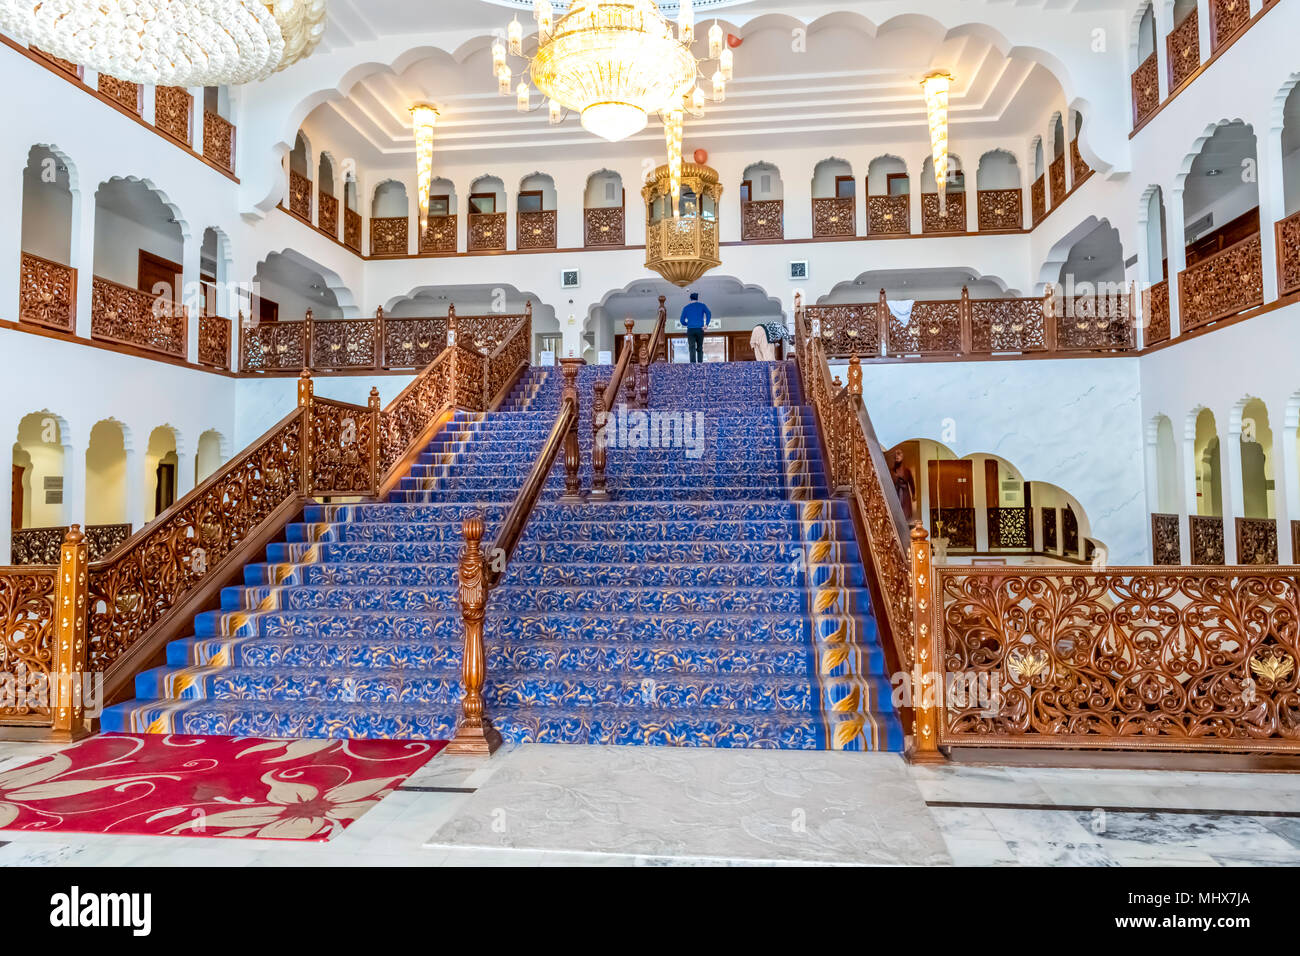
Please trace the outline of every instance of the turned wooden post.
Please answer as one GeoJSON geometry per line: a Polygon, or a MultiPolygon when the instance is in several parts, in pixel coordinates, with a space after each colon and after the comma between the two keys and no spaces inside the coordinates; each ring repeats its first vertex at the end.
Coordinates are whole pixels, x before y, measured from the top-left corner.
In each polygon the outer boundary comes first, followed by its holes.
{"type": "Polygon", "coordinates": [[[304,494],[310,495],[312,491],[311,482],[312,471],[311,464],[312,457],[311,440],[311,405],[314,394],[314,388],[310,370],[304,367],[298,379],[298,406],[304,413],[300,447],[302,487],[304,494]]]}
{"type": "Polygon", "coordinates": [[[576,380],[579,367],[585,363],[579,358],[566,358],[561,360],[563,379],[562,406],[572,400],[575,412],[574,418],[565,435],[564,453],[565,475],[565,494],[558,500],[570,504],[585,501],[581,488],[580,470],[581,462],[577,427],[579,406],[576,380]]]}
{"type": "Polygon", "coordinates": [[[88,608],[88,544],[78,524],[73,524],[68,529],[61,546],[55,596],[54,651],[48,691],[52,721],[52,735],[58,741],[69,741],[81,738],[89,733],[85,720],[84,691],[90,680],[88,670],[87,616],[88,608]]]}
{"type": "Polygon", "coordinates": [[[850,359],[848,370],[848,380],[847,387],[850,395],[856,396],[860,398],[862,394],[862,367],[858,356],[855,352],[850,359]]]}
{"type": "Polygon", "coordinates": [[[972,351],[973,343],[972,317],[970,296],[968,286],[962,286],[959,310],[959,347],[962,354],[968,354],[972,351]]]}
{"type": "Polygon", "coordinates": [[[474,513],[465,518],[462,527],[465,544],[458,565],[458,583],[464,634],[461,707],[455,735],[446,749],[446,753],[488,756],[502,744],[502,738],[486,715],[483,691],[486,673],[486,663],[484,643],[484,623],[488,593],[483,556],[480,545],[484,531],[484,521],[481,514],[474,513]]]}
{"type": "Polygon", "coordinates": [[[911,529],[911,543],[914,666],[912,676],[913,739],[909,759],[915,763],[942,763],[946,761],[938,748],[938,729],[942,714],[944,687],[943,670],[938,659],[936,637],[931,626],[933,593],[933,568],[932,551],[926,530],[919,522],[911,529]]]}
{"type": "Polygon", "coordinates": [[[592,457],[592,480],[588,500],[593,501],[608,501],[610,497],[607,490],[605,471],[607,459],[605,431],[607,417],[605,397],[609,382],[600,381],[593,384],[592,429],[593,436],[592,457]]]}
{"type": "Polygon", "coordinates": [[[612,407],[617,401],[625,405],[632,405],[635,399],[635,377],[634,366],[638,355],[635,346],[634,321],[630,316],[625,318],[624,351],[628,353],[625,369],[618,396],[609,396],[609,402],[611,406],[607,411],[613,411],[612,407]]]}
{"type": "Polygon", "coordinates": [[[455,345],[457,336],[457,323],[454,302],[448,305],[447,336],[446,344],[449,346],[455,345]]]}
{"type": "Polygon", "coordinates": [[[377,338],[374,350],[375,361],[374,365],[376,370],[386,367],[387,362],[386,349],[386,319],[382,305],[377,307],[375,317],[377,338]]]}
{"type": "Polygon", "coordinates": [[[368,451],[371,478],[370,483],[372,496],[378,494],[380,477],[379,468],[379,438],[381,423],[381,408],[379,391],[376,386],[372,386],[368,399],[368,406],[371,412],[371,438],[368,451]]]}
{"type": "Polygon", "coordinates": [[[658,299],[657,322],[656,328],[662,328],[663,332],[660,336],[655,350],[656,354],[650,358],[653,362],[661,360],[667,362],[669,357],[667,332],[666,327],[667,315],[665,295],[660,295],[658,299]]]}
{"type": "Polygon", "coordinates": [[[879,341],[881,347],[876,353],[889,354],[888,340],[889,322],[889,311],[886,290],[881,287],[877,302],[876,317],[879,341]]]}
{"type": "Polygon", "coordinates": [[[313,310],[309,308],[306,311],[304,323],[304,334],[305,338],[304,353],[304,366],[308,368],[312,367],[314,363],[314,319],[313,310]]]}
{"type": "Polygon", "coordinates": [[[643,409],[647,408],[648,402],[648,343],[644,341],[640,344],[637,359],[636,407],[643,409]]]}

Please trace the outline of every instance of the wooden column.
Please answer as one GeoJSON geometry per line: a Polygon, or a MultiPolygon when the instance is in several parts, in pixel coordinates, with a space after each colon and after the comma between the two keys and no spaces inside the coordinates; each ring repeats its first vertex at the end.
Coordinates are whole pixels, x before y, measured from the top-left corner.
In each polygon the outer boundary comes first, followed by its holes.
{"type": "Polygon", "coordinates": [[[559,500],[564,503],[572,504],[581,502],[585,500],[581,490],[580,471],[581,461],[577,428],[579,407],[576,380],[579,367],[583,364],[583,360],[576,358],[566,358],[561,360],[562,372],[564,380],[562,399],[562,406],[571,402],[575,413],[566,434],[564,448],[565,480],[565,493],[559,500]]]}
{"type": "Polygon", "coordinates": [[[502,739],[486,715],[483,689],[485,681],[486,663],[483,635],[488,590],[485,579],[483,555],[480,546],[484,530],[483,515],[475,513],[465,518],[462,528],[465,544],[459,561],[458,582],[464,633],[461,710],[454,738],[445,750],[450,754],[489,756],[501,745],[502,739]]]}
{"type": "Polygon", "coordinates": [[[938,660],[936,636],[931,626],[933,591],[933,569],[932,552],[926,529],[919,522],[911,529],[911,545],[914,665],[912,677],[913,737],[909,758],[912,762],[929,764],[946,762],[938,747],[938,730],[942,719],[943,693],[943,670],[938,660]]]}
{"type": "Polygon", "coordinates": [[[74,524],[69,527],[60,549],[60,560],[55,594],[54,649],[49,688],[52,723],[52,736],[59,741],[72,741],[87,735],[83,691],[90,679],[87,669],[88,547],[85,537],[78,525],[74,524]]]}

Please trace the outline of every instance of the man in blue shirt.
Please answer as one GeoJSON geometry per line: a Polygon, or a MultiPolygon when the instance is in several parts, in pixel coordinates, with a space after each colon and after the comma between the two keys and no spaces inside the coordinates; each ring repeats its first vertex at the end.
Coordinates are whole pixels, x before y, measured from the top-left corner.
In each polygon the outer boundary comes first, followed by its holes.
{"type": "Polygon", "coordinates": [[[711,320],[711,312],[705,304],[699,301],[699,294],[693,291],[690,295],[690,301],[682,310],[680,321],[687,331],[689,358],[690,363],[703,362],[703,348],[704,330],[711,320]]]}

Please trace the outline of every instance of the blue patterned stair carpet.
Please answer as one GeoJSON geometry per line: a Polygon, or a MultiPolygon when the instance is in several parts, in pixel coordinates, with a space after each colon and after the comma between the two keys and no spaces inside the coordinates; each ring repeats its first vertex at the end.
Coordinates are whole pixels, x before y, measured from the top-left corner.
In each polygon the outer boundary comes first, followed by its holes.
{"type": "MultiPolygon", "coordinates": [[[[520,742],[651,744],[808,749],[901,749],[903,741],[847,504],[828,493],[810,407],[802,406],[792,366],[782,362],[653,366],[651,415],[617,409],[609,431],[609,502],[562,506],[563,468],[559,462],[500,586],[490,594],[486,633],[489,713],[505,739],[520,742]]],[[[246,567],[245,586],[225,590],[221,609],[197,616],[193,636],[169,645],[166,666],[137,677],[137,700],[106,710],[101,726],[115,731],[283,737],[339,736],[444,739],[453,735],[460,690],[462,631],[455,583],[463,517],[476,509],[485,515],[490,542],[544,442],[560,404],[559,369],[532,369],[497,413],[458,413],[383,503],[314,505],[260,563],[246,567]]],[[[584,487],[590,482],[590,386],[610,369],[584,368],[580,374],[584,487]]]]}

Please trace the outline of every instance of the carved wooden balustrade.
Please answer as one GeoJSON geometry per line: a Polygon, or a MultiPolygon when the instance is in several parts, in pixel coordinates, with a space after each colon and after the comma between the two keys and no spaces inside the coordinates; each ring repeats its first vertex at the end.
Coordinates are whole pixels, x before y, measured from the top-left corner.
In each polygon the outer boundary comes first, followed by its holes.
{"type": "Polygon", "coordinates": [[[309,324],[305,321],[274,322],[254,325],[241,321],[241,355],[240,366],[242,371],[295,371],[306,367],[309,352],[309,324]]]}
{"type": "Polygon", "coordinates": [[[235,157],[235,126],[217,112],[205,109],[203,120],[203,156],[218,166],[233,174],[235,157]]]}
{"type": "Polygon", "coordinates": [[[1152,560],[1154,565],[1163,566],[1177,566],[1181,564],[1180,517],[1176,514],[1152,513],[1151,521],[1153,556],[1152,560]]]}
{"type": "Polygon", "coordinates": [[[91,338],[132,346],[174,358],[185,359],[187,352],[187,333],[188,313],[186,308],[169,299],[113,282],[96,276],[93,280],[91,327],[91,338]]]}
{"type": "Polygon", "coordinates": [[[1022,192],[1018,187],[1014,189],[998,189],[978,190],[976,194],[978,228],[980,232],[1021,231],[1023,227],[1022,192]]]}
{"type": "Polygon", "coordinates": [[[1180,325],[1182,333],[1263,304],[1262,257],[1261,238],[1258,232],[1198,262],[1180,273],[1178,282],[1180,325]]]}
{"type": "Polygon", "coordinates": [[[1167,49],[1167,61],[1169,65],[1169,89],[1171,93],[1194,74],[1200,65],[1199,31],[1198,10],[1194,6],[1180,23],[1176,25],[1166,37],[1167,49]]]}
{"type": "Polygon", "coordinates": [[[823,447],[827,456],[828,478],[833,488],[850,491],[860,515],[873,568],[885,611],[881,623],[889,630],[889,644],[899,664],[905,669],[913,668],[913,657],[911,568],[908,550],[909,531],[878,440],[861,396],[862,370],[855,357],[849,368],[848,384],[842,389],[834,385],[821,339],[813,335],[806,311],[797,295],[795,310],[796,355],[803,391],[814,408],[823,447]]]}
{"type": "Polygon", "coordinates": [[[517,237],[516,248],[521,250],[530,249],[557,249],[558,223],[557,210],[538,210],[536,211],[522,211],[517,214],[517,237]]]}
{"type": "Polygon", "coordinates": [[[1060,568],[970,568],[952,566],[930,568],[930,632],[934,638],[933,669],[926,673],[941,696],[938,746],[1038,747],[1278,752],[1300,750],[1300,728],[1294,714],[1299,668],[1300,582],[1294,568],[1118,568],[1103,570],[1060,568]]]}
{"type": "MultiPolygon", "coordinates": [[[[15,565],[53,565],[59,563],[59,549],[69,529],[65,526],[37,528],[12,529],[10,562],[15,565]]],[[[131,527],[129,523],[87,526],[84,533],[90,557],[94,560],[104,559],[131,536],[131,527]]]]}
{"type": "Polygon", "coordinates": [[[1096,294],[1076,296],[1071,298],[1049,294],[1048,299],[1052,309],[1056,351],[1128,351],[1136,348],[1136,327],[1134,305],[1134,291],[1131,285],[1127,293],[1096,294]]]}
{"type": "Polygon", "coordinates": [[[1249,22],[1251,15],[1248,0],[1209,0],[1211,52],[1216,52],[1232,40],[1241,29],[1249,22]]]}
{"type": "Polygon", "coordinates": [[[507,213],[468,213],[467,250],[472,253],[478,252],[505,251],[507,246],[507,213]]]}
{"type": "Polygon", "coordinates": [[[1278,266],[1278,277],[1279,295],[1286,295],[1300,291],[1300,211],[1276,223],[1275,230],[1276,255],[1278,266]]]}
{"type": "Polygon", "coordinates": [[[446,346],[448,325],[447,318],[392,318],[383,316],[382,345],[384,366],[391,369],[412,368],[421,368],[433,361],[446,346]]]}
{"type": "Polygon", "coordinates": [[[1042,352],[1048,350],[1048,313],[1044,299],[1035,298],[971,299],[967,297],[968,349],[972,354],[1018,353],[1042,352]]]}
{"type": "Polygon", "coordinates": [[[584,208],[584,245],[588,247],[609,246],[621,246],[625,244],[625,208],[620,207],[596,207],[584,208]]]}
{"type": "Polygon", "coordinates": [[[1135,128],[1153,114],[1160,104],[1158,80],[1158,56],[1154,51],[1136,68],[1131,77],[1131,83],[1133,118],[1133,124],[1135,128]]]}
{"type": "Polygon", "coordinates": [[[903,322],[885,306],[886,348],[889,355],[956,355],[969,350],[967,344],[967,299],[964,294],[962,299],[916,301],[907,322],[903,322]]]}
{"type": "Polygon", "coordinates": [[[812,203],[813,238],[824,238],[850,236],[856,235],[856,197],[841,197],[839,198],[813,198],[812,203]]]}
{"type": "Polygon", "coordinates": [[[381,339],[377,332],[379,322],[375,319],[348,320],[344,319],[333,319],[322,321],[311,321],[309,329],[310,355],[310,368],[314,370],[337,370],[375,368],[379,367],[379,346],[381,339]]]}
{"type": "Polygon", "coordinates": [[[371,256],[407,256],[409,247],[410,221],[408,217],[371,217],[370,222],[370,237],[371,241],[370,252],[371,256]]]}
{"type": "Polygon", "coordinates": [[[1224,522],[1221,517],[1211,516],[1189,515],[1189,526],[1190,558],[1193,565],[1219,566],[1225,564],[1224,522]]]}
{"type": "Polygon", "coordinates": [[[321,189],[317,199],[318,209],[318,229],[332,238],[338,238],[339,226],[338,214],[339,208],[339,202],[337,198],[321,189]]]}
{"type": "Polygon", "coordinates": [[[360,213],[350,208],[344,208],[344,226],[343,241],[345,245],[359,253],[362,247],[362,239],[363,221],[360,213]]]}
{"type": "Polygon", "coordinates": [[[1152,285],[1146,292],[1144,340],[1144,346],[1149,346],[1169,340],[1171,333],[1170,297],[1168,279],[1152,285]]]}
{"type": "Polygon", "coordinates": [[[204,315],[199,318],[198,364],[228,370],[230,369],[231,320],[222,317],[204,315]]]}
{"type": "Polygon", "coordinates": [[[1036,225],[1046,214],[1047,210],[1046,201],[1046,179],[1045,175],[1035,180],[1031,187],[1031,210],[1032,224],[1036,225]]]}
{"type": "Polygon", "coordinates": [[[20,260],[19,321],[67,332],[75,332],[77,269],[22,251],[20,260]]]}
{"type": "Polygon", "coordinates": [[[137,115],[141,115],[143,111],[143,87],[139,84],[117,78],[102,72],[98,74],[97,85],[98,91],[128,111],[137,115]]]}
{"type": "Polygon", "coordinates": [[[458,215],[452,214],[443,216],[429,216],[425,230],[420,239],[419,254],[430,255],[445,255],[456,254],[458,247],[458,215]]]}
{"type": "Polygon", "coordinates": [[[986,509],[986,519],[989,550],[1029,551],[1033,549],[1032,530],[1032,508],[1023,507],[991,507],[986,509]]]}
{"type": "Polygon", "coordinates": [[[1236,559],[1238,565],[1276,565],[1279,561],[1279,544],[1277,523],[1275,519],[1239,517],[1235,519],[1237,552],[1236,559]]]}
{"type": "Polygon", "coordinates": [[[908,235],[911,230],[910,196],[906,195],[867,195],[867,235],[908,235]]]}
{"type": "Polygon", "coordinates": [[[305,175],[294,170],[290,170],[289,177],[289,196],[288,211],[310,225],[312,220],[313,182],[305,175]]]}
{"type": "Polygon", "coordinates": [[[1053,209],[1064,200],[1068,192],[1066,177],[1066,158],[1064,152],[1062,155],[1053,160],[1049,166],[1047,175],[1051,205],[1053,209]]]}
{"type": "Polygon", "coordinates": [[[967,229],[967,212],[964,192],[949,192],[945,198],[945,213],[940,216],[939,198],[937,193],[926,193],[921,196],[922,233],[933,234],[948,234],[965,233],[967,229]]]}
{"type": "MultiPolygon", "coordinates": [[[[88,540],[75,525],[62,540],[57,567],[0,567],[0,685],[12,675],[104,674],[107,702],[129,696],[136,673],[155,659],[167,642],[191,626],[192,616],[218,598],[220,589],[243,564],[254,558],[311,497],[371,497],[389,490],[456,406],[478,411],[503,398],[528,362],[532,324],[526,316],[490,356],[459,346],[448,347],[383,411],[375,388],[366,407],[315,397],[309,372],[300,376],[298,408],[138,533],[119,543],[105,560],[88,561],[88,540]]],[[[54,681],[53,700],[14,707],[0,697],[0,725],[20,725],[24,734],[43,727],[52,739],[66,739],[86,731],[84,715],[77,713],[69,682],[54,681]]]]}
{"type": "Polygon", "coordinates": [[[187,147],[191,145],[192,134],[193,97],[186,89],[179,87],[160,86],[155,88],[155,127],[161,132],[187,147]]]}
{"type": "Polygon", "coordinates": [[[845,357],[851,355],[874,357],[881,354],[883,320],[877,302],[868,304],[812,305],[805,306],[803,310],[812,335],[820,339],[825,354],[830,357],[845,357]]]}
{"type": "Polygon", "coordinates": [[[1093,170],[1082,157],[1077,138],[1070,141],[1070,148],[1072,187],[1076,189],[1092,174],[1093,170]]]}
{"type": "Polygon", "coordinates": [[[779,240],[784,238],[783,207],[783,200],[752,200],[741,203],[741,237],[743,241],[779,240]]]}

